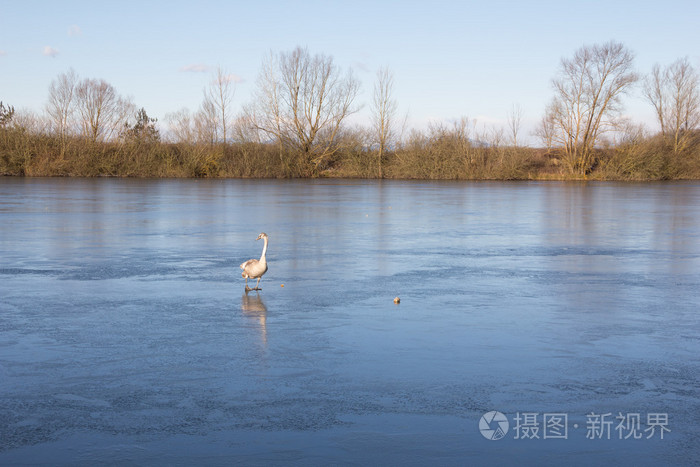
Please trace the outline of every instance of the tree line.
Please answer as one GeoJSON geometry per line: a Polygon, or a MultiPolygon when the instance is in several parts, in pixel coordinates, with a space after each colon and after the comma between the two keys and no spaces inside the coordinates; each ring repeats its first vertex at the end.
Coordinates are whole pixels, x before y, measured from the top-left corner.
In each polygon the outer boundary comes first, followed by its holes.
{"type": "Polygon", "coordinates": [[[233,113],[236,79],[220,67],[203,93],[202,105],[194,112],[184,109],[166,115],[163,126],[103,79],[81,78],[72,70],[59,75],[50,85],[43,115],[15,111],[14,106],[0,102],[0,174],[12,175],[184,177],[343,177],[446,179],[659,179],[700,178],[700,76],[686,57],[665,66],[657,65],[645,76],[634,70],[634,53],[621,43],[611,42],[580,47],[572,57],[562,59],[552,83],[552,97],[535,133],[542,146],[537,148],[520,145],[523,112],[516,104],[509,113],[507,126],[479,130],[476,121],[464,117],[450,122],[433,122],[425,130],[407,129],[394,95],[394,74],[385,66],[377,72],[370,108],[371,120],[366,126],[349,125],[349,117],[359,110],[359,82],[351,72],[336,65],[332,57],[299,47],[287,52],[270,53],[263,61],[252,101],[233,113]],[[623,117],[623,97],[638,85],[656,114],[657,127],[651,130],[623,117]]]}

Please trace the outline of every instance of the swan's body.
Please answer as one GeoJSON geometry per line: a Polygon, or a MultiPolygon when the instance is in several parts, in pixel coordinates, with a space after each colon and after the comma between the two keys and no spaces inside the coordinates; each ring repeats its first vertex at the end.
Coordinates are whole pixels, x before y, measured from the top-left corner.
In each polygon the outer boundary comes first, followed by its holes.
{"type": "Polygon", "coordinates": [[[243,269],[242,275],[246,280],[246,291],[253,290],[261,290],[259,284],[262,277],[268,269],[265,255],[268,247],[268,236],[264,233],[260,233],[256,240],[263,239],[264,243],[262,253],[260,259],[251,259],[241,264],[239,268],[243,269]],[[256,287],[251,289],[248,285],[248,278],[257,279],[256,287]]]}

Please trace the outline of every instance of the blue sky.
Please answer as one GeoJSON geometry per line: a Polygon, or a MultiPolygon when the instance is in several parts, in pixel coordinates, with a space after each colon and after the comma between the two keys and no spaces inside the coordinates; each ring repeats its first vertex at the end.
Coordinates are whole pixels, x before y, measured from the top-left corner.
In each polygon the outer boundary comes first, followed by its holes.
{"type": "MultiPolygon", "coordinates": [[[[217,66],[239,77],[234,104],[237,110],[251,98],[262,59],[272,51],[288,51],[299,45],[308,47],[311,52],[331,55],[339,66],[353,68],[363,87],[357,102],[366,106],[354,119],[361,122],[367,115],[377,68],[387,65],[395,75],[395,94],[401,114],[408,113],[410,127],[423,128],[429,120],[449,121],[464,116],[477,119],[480,126],[504,124],[514,103],[523,107],[525,133],[531,131],[552,95],[550,84],[562,57],[570,57],[579,46],[618,40],[636,53],[636,69],[646,74],[655,62],[666,64],[685,56],[700,70],[700,2],[696,1],[496,1],[463,2],[453,1],[206,1],[66,1],[0,0],[0,100],[18,107],[42,112],[52,79],[71,68],[82,78],[102,78],[112,84],[120,94],[131,97],[136,105],[162,121],[166,113],[185,108],[196,110],[217,66]]],[[[638,91],[627,97],[627,112],[637,121],[653,123],[652,112],[638,91]]]]}

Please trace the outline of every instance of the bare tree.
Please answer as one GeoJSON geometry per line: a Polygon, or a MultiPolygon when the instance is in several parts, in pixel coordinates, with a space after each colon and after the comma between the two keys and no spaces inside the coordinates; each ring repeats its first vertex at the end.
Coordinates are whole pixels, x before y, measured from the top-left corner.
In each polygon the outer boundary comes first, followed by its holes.
{"type": "Polygon", "coordinates": [[[659,122],[662,136],[665,140],[667,125],[665,119],[668,105],[666,102],[667,95],[666,88],[666,80],[659,64],[655,64],[652,69],[651,73],[645,78],[643,91],[646,98],[654,107],[657,119],[659,122]]]}
{"type": "Polygon", "coordinates": [[[80,115],[83,134],[89,140],[93,142],[100,140],[109,140],[126,121],[131,113],[134,106],[127,100],[119,96],[112,85],[103,80],[91,79],[85,79],[78,84],[76,90],[76,102],[78,111],[80,115]]]}
{"type": "Polygon", "coordinates": [[[551,151],[553,146],[553,142],[555,131],[555,126],[553,116],[553,114],[548,108],[542,118],[539,125],[535,130],[535,134],[545,146],[547,153],[551,151]]]}
{"type": "Polygon", "coordinates": [[[254,124],[251,120],[251,116],[244,111],[234,120],[232,128],[233,137],[235,141],[243,143],[251,143],[262,144],[263,142],[260,137],[261,133],[256,128],[254,124]]]}
{"type": "Polygon", "coordinates": [[[523,110],[521,104],[514,104],[508,116],[508,126],[512,140],[512,145],[517,148],[518,142],[518,136],[522,124],[523,114],[523,110]]]}
{"type": "Polygon", "coordinates": [[[592,162],[593,150],[603,133],[614,127],[614,122],[621,110],[621,97],[639,78],[633,70],[633,53],[620,43],[609,42],[603,45],[585,46],[579,49],[571,60],[562,58],[559,75],[553,82],[555,93],[552,103],[548,107],[548,119],[551,119],[555,130],[554,141],[562,145],[567,163],[572,173],[577,172],[584,174],[589,170],[592,162]]]}
{"type": "Polygon", "coordinates": [[[344,74],[335,66],[332,57],[320,54],[312,56],[307,49],[298,47],[291,52],[272,54],[263,64],[258,83],[258,88],[254,103],[246,109],[246,114],[257,130],[278,141],[280,145],[299,152],[314,170],[318,170],[321,164],[338,149],[338,138],[344,119],[357,110],[352,106],[359,89],[359,83],[353,76],[350,70],[344,74]]]}
{"type": "Polygon", "coordinates": [[[676,154],[685,148],[691,135],[689,131],[696,128],[700,123],[700,77],[687,58],[677,60],[677,61],[662,70],[658,64],[654,66],[651,73],[646,77],[644,85],[644,95],[653,106],[660,126],[662,137],[671,144],[676,154]]]}
{"type": "Polygon", "coordinates": [[[217,134],[221,135],[223,144],[228,141],[228,130],[230,123],[231,106],[235,92],[235,76],[226,72],[219,66],[215,77],[210,86],[205,92],[205,106],[209,109],[215,110],[218,116],[217,122],[220,132],[217,129],[217,134]]]}
{"type": "Polygon", "coordinates": [[[394,121],[397,109],[397,105],[396,101],[393,97],[393,74],[388,67],[381,67],[377,73],[377,80],[375,83],[372,105],[372,113],[374,138],[378,146],[378,160],[379,178],[383,177],[382,162],[384,153],[387,147],[391,142],[394,136],[394,121]]]}
{"type": "Polygon", "coordinates": [[[13,115],[12,122],[12,126],[30,134],[39,135],[48,133],[49,127],[47,119],[40,115],[29,109],[20,109],[13,115]]]}
{"type": "Polygon", "coordinates": [[[50,119],[53,131],[58,134],[61,144],[61,156],[65,154],[66,141],[72,125],[72,119],[75,108],[76,100],[75,95],[78,82],[78,76],[72,69],[67,72],[59,75],[51,84],[49,88],[49,95],[46,109],[50,119]]]}
{"type": "Polygon", "coordinates": [[[195,133],[196,133],[198,142],[208,144],[212,146],[219,140],[219,114],[215,102],[205,96],[199,110],[195,115],[194,121],[195,133]]]}
{"type": "Polygon", "coordinates": [[[194,144],[196,140],[195,132],[193,128],[192,116],[189,110],[185,108],[178,111],[166,114],[165,120],[168,124],[168,139],[174,142],[183,143],[194,144]]]}
{"type": "Polygon", "coordinates": [[[188,109],[184,108],[176,112],[167,114],[165,119],[168,124],[168,139],[181,143],[194,144],[200,144],[214,146],[220,139],[221,131],[220,120],[220,115],[215,104],[212,100],[205,97],[198,111],[192,114],[188,109]]]}

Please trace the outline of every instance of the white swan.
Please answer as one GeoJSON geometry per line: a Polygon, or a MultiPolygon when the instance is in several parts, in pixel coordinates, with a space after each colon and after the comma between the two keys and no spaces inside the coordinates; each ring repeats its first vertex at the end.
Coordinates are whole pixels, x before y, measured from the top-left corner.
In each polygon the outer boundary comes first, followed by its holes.
{"type": "Polygon", "coordinates": [[[268,238],[267,234],[263,232],[257,237],[256,241],[262,238],[264,240],[264,244],[261,256],[259,260],[255,259],[251,259],[241,264],[239,268],[243,269],[242,275],[246,280],[245,291],[256,290],[261,290],[259,284],[262,277],[268,269],[265,255],[268,247],[268,238]],[[248,285],[248,279],[250,278],[257,279],[257,283],[255,288],[250,288],[248,285]]]}

